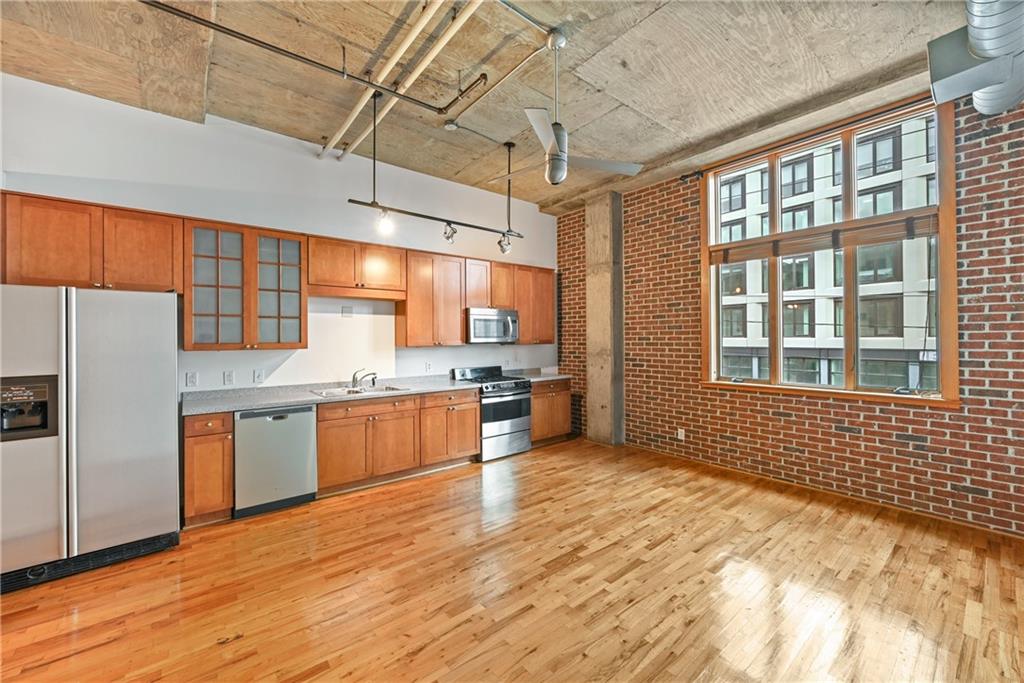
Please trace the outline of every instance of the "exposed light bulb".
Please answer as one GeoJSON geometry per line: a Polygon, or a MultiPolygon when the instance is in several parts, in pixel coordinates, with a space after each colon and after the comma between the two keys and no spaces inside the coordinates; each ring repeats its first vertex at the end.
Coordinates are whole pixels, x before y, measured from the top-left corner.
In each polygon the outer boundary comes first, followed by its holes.
{"type": "Polygon", "coordinates": [[[454,244],[457,231],[451,223],[446,223],[446,226],[443,232],[443,236],[446,241],[450,244],[454,244]]]}
{"type": "Polygon", "coordinates": [[[394,223],[386,209],[382,209],[377,219],[376,226],[378,232],[384,235],[390,235],[394,229],[394,223]]]}
{"type": "Polygon", "coordinates": [[[504,233],[499,239],[497,243],[502,254],[508,254],[511,250],[511,241],[508,234],[504,233]]]}

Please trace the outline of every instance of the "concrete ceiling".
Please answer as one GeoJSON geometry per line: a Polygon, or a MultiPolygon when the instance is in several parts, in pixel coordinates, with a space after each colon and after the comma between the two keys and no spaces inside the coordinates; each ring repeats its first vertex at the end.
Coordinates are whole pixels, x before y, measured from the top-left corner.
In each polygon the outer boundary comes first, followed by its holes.
{"type": "MultiPolygon", "coordinates": [[[[633,179],[575,169],[561,186],[547,186],[539,169],[515,177],[512,193],[555,214],[579,206],[586,197],[607,190],[639,187],[828,120],[927,89],[925,42],[965,23],[962,2],[712,2],[592,0],[522,0],[517,4],[542,22],[560,27],[570,40],[560,59],[561,119],[570,132],[570,149],[577,154],[646,163],[645,172],[633,179]]],[[[1,7],[2,71],[193,121],[212,114],[319,144],[335,132],[362,91],[358,85],[210,31],[135,2],[5,1],[1,7]]],[[[551,107],[552,57],[546,51],[463,115],[467,102],[458,104],[452,113],[467,130],[444,131],[444,118],[402,102],[378,129],[379,157],[388,163],[500,192],[505,186],[485,182],[505,169],[504,139],[516,142],[514,169],[540,163],[544,156],[521,109],[525,106],[551,107]]],[[[343,45],[350,72],[372,71],[388,57],[421,10],[420,1],[203,1],[172,4],[313,59],[340,67],[343,45]]],[[[493,83],[544,41],[542,34],[493,0],[487,0],[408,92],[438,105],[453,98],[460,75],[464,84],[484,71],[493,83]]],[[[458,2],[448,2],[401,62],[399,76],[406,74],[446,27],[458,2]]],[[[367,109],[342,141],[349,141],[370,122],[367,109]]],[[[364,156],[371,152],[368,140],[354,151],[364,156]]]]}

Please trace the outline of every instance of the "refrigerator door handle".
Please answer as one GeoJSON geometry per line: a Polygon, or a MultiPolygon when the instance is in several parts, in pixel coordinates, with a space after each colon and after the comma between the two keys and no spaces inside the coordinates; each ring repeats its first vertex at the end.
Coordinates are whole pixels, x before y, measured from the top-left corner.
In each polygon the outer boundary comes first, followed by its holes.
{"type": "Polygon", "coordinates": [[[67,451],[67,493],[68,556],[78,556],[78,450],[77,446],[78,430],[77,400],[78,396],[77,323],[77,289],[67,288],[67,323],[66,346],[67,372],[67,400],[64,407],[67,417],[66,447],[67,451]]]}
{"type": "Polygon", "coordinates": [[[67,558],[69,550],[68,497],[68,419],[66,407],[68,403],[68,366],[67,359],[68,355],[67,288],[59,286],[59,339],[60,359],[58,381],[58,391],[59,477],[60,494],[58,499],[60,526],[60,558],[67,558]]]}

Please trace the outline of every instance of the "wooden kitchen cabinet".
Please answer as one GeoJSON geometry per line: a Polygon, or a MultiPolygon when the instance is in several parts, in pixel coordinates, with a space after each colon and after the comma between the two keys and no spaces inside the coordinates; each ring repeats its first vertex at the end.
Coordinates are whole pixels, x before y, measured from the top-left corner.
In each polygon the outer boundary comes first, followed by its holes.
{"type": "Polygon", "coordinates": [[[571,392],[567,390],[555,391],[537,392],[535,387],[535,392],[532,397],[531,410],[531,437],[534,442],[568,434],[572,431],[571,422],[571,392]]]}
{"type": "Polygon", "coordinates": [[[182,258],[183,221],[177,217],[153,213],[105,207],[90,204],[11,194],[4,194],[5,228],[4,273],[6,282],[13,284],[56,285],[138,291],[181,291],[183,275],[182,258]]]}
{"type": "Polygon", "coordinates": [[[368,445],[373,475],[378,476],[415,468],[420,465],[420,410],[414,410],[371,416],[369,420],[369,441],[368,445]]]}
{"type": "Polygon", "coordinates": [[[464,333],[465,285],[465,260],[457,257],[419,252],[407,252],[407,277],[408,289],[405,301],[396,302],[396,345],[406,347],[456,345],[463,343],[464,333]]]}
{"type": "Polygon", "coordinates": [[[103,287],[103,255],[104,241],[103,208],[87,204],[11,194],[4,194],[4,281],[10,284],[39,285],[58,285],[82,287],[103,287]]]}
{"type": "Polygon", "coordinates": [[[305,237],[291,233],[204,222],[187,224],[184,248],[184,350],[294,349],[307,347],[307,246],[305,237]]]}
{"type": "Polygon", "coordinates": [[[542,344],[553,344],[555,340],[555,311],[556,305],[555,286],[555,272],[551,270],[538,268],[533,270],[533,286],[532,290],[533,298],[531,309],[533,317],[533,343],[542,344]]]}
{"type": "Polygon", "coordinates": [[[555,342],[555,274],[554,270],[515,265],[514,270],[514,303],[519,315],[520,331],[519,344],[549,344],[555,342]]]}
{"type": "Polygon", "coordinates": [[[322,494],[360,480],[416,468],[420,466],[420,413],[418,400],[414,397],[405,397],[395,400],[383,398],[322,404],[317,409],[318,428],[317,433],[318,489],[322,494]]]}
{"type": "Polygon", "coordinates": [[[184,510],[185,526],[217,520],[230,518],[234,502],[233,466],[234,462],[232,423],[230,412],[222,414],[189,416],[185,418],[185,430],[183,468],[184,510]]]}
{"type": "Polygon", "coordinates": [[[491,307],[491,262],[477,259],[465,259],[466,308],[486,308],[491,307]]]}
{"type": "Polygon", "coordinates": [[[368,426],[369,422],[367,417],[353,417],[319,422],[317,432],[317,464],[318,490],[324,490],[367,478],[372,475],[372,469],[368,444],[368,426]]]}
{"type": "Polygon", "coordinates": [[[309,255],[308,283],[314,296],[327,296],[397,300],[404,299],[407,286],[406,250],[382,245],[366,244],[330,238],[310,237],[308,245],[309,255]]]}
{"type": "Polygon", "coordinates": [[[177,217],[141,212],[106,208],[103,212],[103,274],[104,287],[110,289],[167,292],[172,291],[181,292],[183,280],[183,220],[177,217]]]}
{"type": "Polygon", "coordinates": [[[504,309],[515,309],[515,266],[507,263],[492,262],[490,266],[490,307],[504,309]]]}
{"type": "Polygon", "coordinates": [[[441,401],[433,401],[424,396],[424,407],[421,411],[420,425],[421,435],[421,461],[423,465],[433,464],[463,457],[475,455],[480,452],[480,405],[476,392],[471,392],[472,396],[463,398],[448,397],[459,402],[444,406],[445,395],[437,395],[441,401]]]}

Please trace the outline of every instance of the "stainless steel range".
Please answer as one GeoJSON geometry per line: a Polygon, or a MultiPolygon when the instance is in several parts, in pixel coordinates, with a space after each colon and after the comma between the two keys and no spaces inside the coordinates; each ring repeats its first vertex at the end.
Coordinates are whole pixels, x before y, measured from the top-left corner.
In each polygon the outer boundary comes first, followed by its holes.
{"type": "Polygon", "coordinates": [[[451,370],[451,378],[481,386],[481,461],[486,461],[526,451],[531,448],[531,381],[521,377],[505,377],[499,366],[474,368],[456,368],[451,370]]]}

